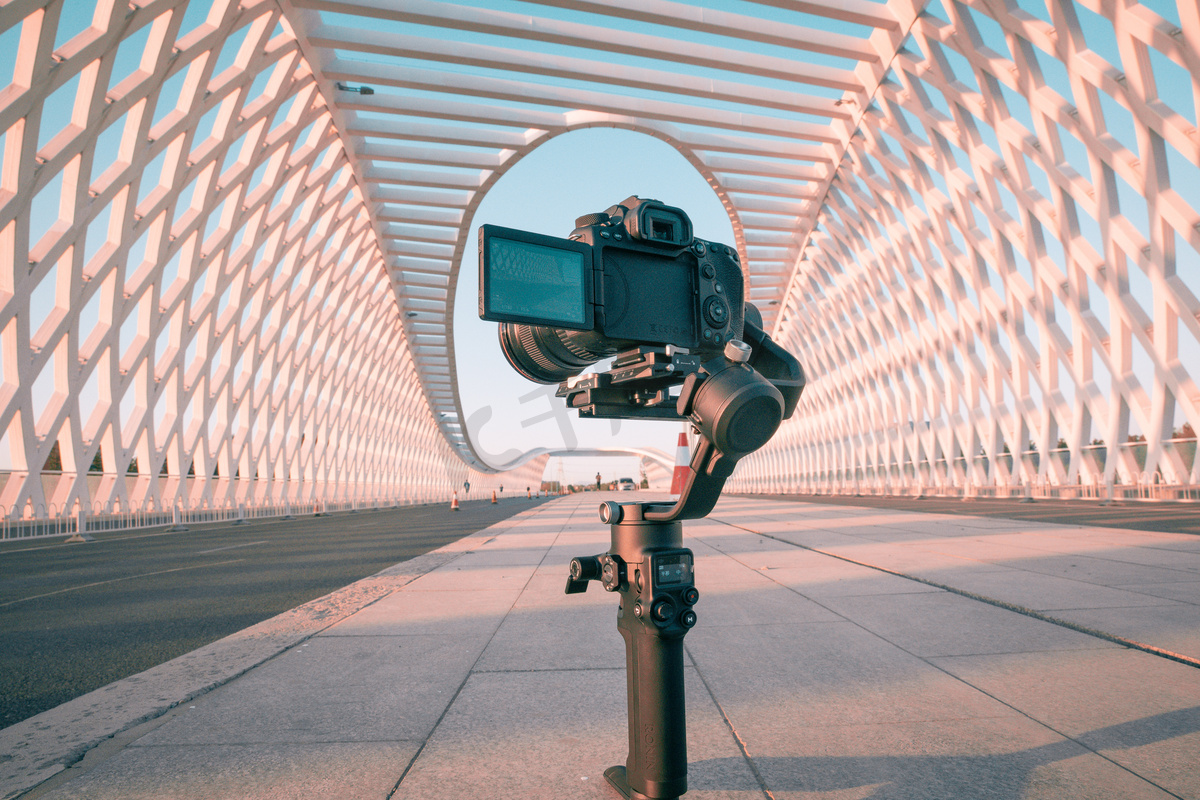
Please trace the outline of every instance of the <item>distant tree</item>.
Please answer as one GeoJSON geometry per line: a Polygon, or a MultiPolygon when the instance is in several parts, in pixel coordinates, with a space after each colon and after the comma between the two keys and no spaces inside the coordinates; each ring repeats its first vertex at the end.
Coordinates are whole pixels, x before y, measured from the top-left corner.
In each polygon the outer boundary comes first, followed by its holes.
{"type": "Polygon", "coordinates": [[[1064,449],[1069,448],[1065,438],[1060,437],[1056,444],[1056,449],[1064,449]]]}
{"type": "Polygon", "coordinates": [[[138,461],[135,456],[129,463],[127,470],[127,474],[139,474],[139,468],[138,461]]]}
{"type": "Polygon", "coordinates": [[[41,471],[62,471],[62,465],[60,449],[57,439],[53,444],[41,471]]]}
{"type": "Polygon", "coordinates": [[[89,468],[89,472],[102,473],[103,471],[103,465],[102,450],[99,446],[89,468]]]}
{"type": "Polygon", "coordinates": [[[1133,443],[1146,442],[1146,437],[1141,434],[1137,434],[1133,435],[1129,435],[1127,439],[1127,443],[1133,443]]]}
{"type": "Polygon", "coordinates": [[[1185,422],[1180,429],[1173,430],[1172,438],[1179,439],[1196,439],[1197,437],[1193,427],[1190,423],[1185,422]]]}

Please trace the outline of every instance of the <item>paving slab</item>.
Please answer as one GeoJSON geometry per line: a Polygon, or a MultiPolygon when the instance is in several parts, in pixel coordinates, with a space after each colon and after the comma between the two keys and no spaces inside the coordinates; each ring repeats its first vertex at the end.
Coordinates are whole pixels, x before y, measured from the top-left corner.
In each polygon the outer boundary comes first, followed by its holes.
{"type": "MultiPolygon", "coordinates": [[[[699,624],[685,639],[690,799],[788,798],[920,800],[1094,798],[1200,798],[1200,666],[1124,647],[1111,636],[1179,643],[1189,653],[1200,640],[1200,606],[1190,564],[1200,550],[1188,535],[1086,529],[1040,522],[932,515],[734,497],[719,504],[711,519],[685,524],[685,544],[696,552],[699,624]],[[1065,626],[1068,622],[1112,635],[1106,639],[1065,626]],[[1020,610],[1048,609],[1040,618],[1020,610]]],[[[624,760],[626,745],[624,645],[615,627],[617,598],[594,585],[583,595],[562,594],[569,559],[606,550],[609,532],[595,517],[599,499],[629,499],[628,494],[562,498],[460,541],[400,576],[399,565],[346,594],[339,613],[275,643],[252,663],[129,723],[107,722],[114,738],[84,746],[86,755],[28,794],[29,798],[438,798],[572,798],[616,800],[601,772],[624,760]]],[[[215,674],[225,645],[192,658],[215,674]]],[[[156,680],[150,710],[168,703],[171,683],[156,680]]],[[[51,738],[65,717],[47,714],[33,720],[51,738]]],[[[136,697],[137,683],[122,686],[120,697],[136,697]]]]}
{"type": "Polygon", "coordinates": [[[422,740],[434,726],[480,654],[486,639],[447,635],[418,635],[379,637],[318,636],[193,702],[195,711],[175,719],[138,740],[137,747],[167,744],[288,743],[422,740]]]}
{"type": "Polygon", "coordinates": [[[922,657],[1067,650],[1121,647],[1112,642],[973,600],[958,594],[936,591],[908,594],[825,597],[821,601],[826,607],[906,651],[922,657]]]}
{"type": "Polygon", "coordinates": [[[394,766],[412,758],[420,742],[336,743],[299,744],[250,744],[138,747],[128,748],[96,769],[45,797],[59,800],[164,800],[241,800],[252,794],[294,800],[323,800],[327,798],[385,798],[394,786],[394,766]]]}
{"type": "Polygon", "coordinates": [[[933,659],[935,664],[962,680],[1132,772],[1181,797],[1200,797],[1197,753],[1200,749],[1200,669],[1182,673],[1173,662],[1140,652],[1121,650],[1082,650],[933,659]]]}

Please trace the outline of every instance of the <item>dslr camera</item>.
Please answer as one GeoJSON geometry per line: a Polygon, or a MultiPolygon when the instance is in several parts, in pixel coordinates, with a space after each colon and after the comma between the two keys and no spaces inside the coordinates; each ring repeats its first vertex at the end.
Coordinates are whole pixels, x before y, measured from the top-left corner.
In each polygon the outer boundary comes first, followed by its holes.
{"type": "Polygon", "coordinates": [[[633,196],[607,210],[579,217],[570,238],[564,239],[492,225],[481,226],[479,242],[480,285],[479,316],[500,323],[500,339],[503,353],[515,370],[531,381],[547,384],[561,383],[598,361],[631,350],[645,357],[648,348],[687,352],[698,363],[721,353],[728,342],[742,338],[745,316],[743,275],[736,248],[693,237],[691,221],[684,211],[653,200],[633,196]]]}

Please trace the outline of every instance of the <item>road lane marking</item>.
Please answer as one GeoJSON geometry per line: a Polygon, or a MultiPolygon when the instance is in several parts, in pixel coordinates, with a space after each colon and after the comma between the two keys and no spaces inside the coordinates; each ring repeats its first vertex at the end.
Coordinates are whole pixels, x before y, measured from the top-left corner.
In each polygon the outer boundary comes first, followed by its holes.
{"type": "Polygon", "coordinates": [[[236,544],[204,551],[200,551],[195,554],[202,555],[210,554],[227,550],[263,544],[267,543],[268,539],[256,542],[236,544]]]}
{"type": "Polygon", "coordinates": [[[171,569],[129,576],[91,583],[9,601],[5,603],[0,603],[0,608],[31,600],[112,583],[188,570],[236,563],[245,559],[235,559],[227,561],[171,569]]]}

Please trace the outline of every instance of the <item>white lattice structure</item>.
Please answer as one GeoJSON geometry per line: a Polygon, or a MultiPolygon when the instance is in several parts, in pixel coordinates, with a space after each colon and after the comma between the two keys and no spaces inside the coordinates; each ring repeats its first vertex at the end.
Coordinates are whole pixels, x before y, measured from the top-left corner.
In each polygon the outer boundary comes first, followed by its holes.
{"type": "MultiPolygon", "coordinates": [[[[15,468],[0,491],[0,503],[9,517],[174,509],[366,504],[445,500],[470,477],[481,493],[503,477],[473,474],[447,444],[430,410],[417,365],[425,352],[401,322],[371,214],[316,79],[277,4],[254,1],[188,8],[187,3],[99,4],[90,20],[71,19],[60,3],[6,3],[0,11],[14,77],[0,98],[4,151],[0,213],[2,274],[3,408],[0,425],[15,468]],[[61,454],[61,473],[35,479],[54,449],[61,454]],[[103,474],[85,474],[99,452],[103,474]]],[[[513,477],[537,484],[544,459],[513,477]]]]}
{"type": "Polygon", "coordinates": [[[1114,483],[1132,497],[1195,497],[1200,478],[1195,436],[1173,438],[1200,427],[1200,212],[1200,140],[1196,127],[1200,57],[1200,16],[1195,1],[1167,4],[1049,2],[1014,5],[995,2],[937,3],[919,16],[844,153],[788,291],[777,333],[816,376],[797,417],[740,475],[739,486],[763,490],[1112,496],[1114,483]]]}
{"type": "MultiPolygon", "coordinates": [[[[547,139],[586,126],[626,127],[670,142],[706,177],[730,213],[749,288],[774,335],[800,356],[812,378],[798,414],[763,452],[744,462],[730,487],[752,490],[1012,492],[1021,486],[1200,485],[1194,442],[1171,440],[1177,422],[1200,428],[1200,145],[1197,129],[1200,17],[1196,2],[920,0],[713,0],[711,8],[665,0],[480,0],[473,6],[429,0],[136,0],[9,0],[0,3],[0,369],[0,446],[12,455],[0,498],[7,518],[69,513],[441,500],[468,479],[476,492],[504,482],[475,451],[460,422],[451,314],[462,252],[473,244],[473,213],[492,184],[547,139]],[[84,475],[99,452],[103,474],[84,475]],[[62,471],[42,472],[54,451],[62,471]]],[[[544,457],[506,478],[515,486],[538,481],[544,457]]]]}

